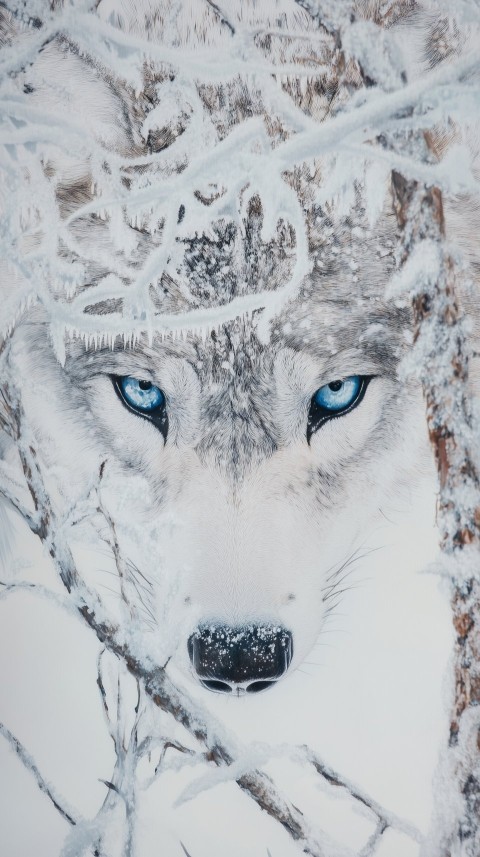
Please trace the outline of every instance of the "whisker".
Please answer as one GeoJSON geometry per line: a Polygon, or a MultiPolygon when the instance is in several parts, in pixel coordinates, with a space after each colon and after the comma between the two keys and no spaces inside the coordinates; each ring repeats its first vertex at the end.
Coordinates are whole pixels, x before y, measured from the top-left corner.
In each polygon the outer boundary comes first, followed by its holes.
{"type": "Polygon", "coordinates": [[[153,589],[153,583],[148,578],[135,564],[132,560],[128,559],[127,558],[126,563],[130,571],[138,577],[141,577],[144,582],[148,588],[153,589]]]}
{"type": "Polygon", "coordinates": [[[103,584],[99,584],[100,587],[108,592],[112,595],[121,599],[121,594],[113,589],[103,584]]]}
{"type": "Polygon", "coordinates": [[[378,552],[387,546],[384,544],[368,549],[361,554],[360,553],[366,542],[366,540],[360,545],[343,561],[338,569],[325,578],[326,582],[337,577],[346,568],[351,564],[359,561],[374,553],[378,552]]]}

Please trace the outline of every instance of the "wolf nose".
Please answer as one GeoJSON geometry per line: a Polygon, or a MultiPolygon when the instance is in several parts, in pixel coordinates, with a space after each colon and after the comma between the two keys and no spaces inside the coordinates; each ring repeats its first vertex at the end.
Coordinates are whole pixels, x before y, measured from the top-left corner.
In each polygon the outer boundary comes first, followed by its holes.
{"type": "Polygon", "coordinates": [[[234,692],[238,694],[259,692],[273,685],[287,670],[292,660],[293,648],[292,636],[290,632],[277,626],[230,627],[221,625],[200,627],[188,640],[188,652],[194,669],[202,685],[212,691],[227,693],[234,692]]]}

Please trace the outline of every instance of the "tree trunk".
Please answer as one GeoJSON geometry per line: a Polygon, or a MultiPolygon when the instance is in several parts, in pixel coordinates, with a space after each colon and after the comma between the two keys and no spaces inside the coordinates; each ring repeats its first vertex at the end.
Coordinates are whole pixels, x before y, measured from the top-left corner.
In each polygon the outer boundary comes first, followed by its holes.
{"type": "Polygon", "coordinates": [[[418,369],[425,395],[429,433],[435,455],[439,477],[437,515],[444,553],[451,558],[448,569],[451,592],[452,616],[456,636],[453,662],[454,678],[454,693],[449,734],[449,745],[442,758],[437,786],[437,825],[428,847],[428,853],[440,857],[477,857],[480,853],[480,565],[480,480],[475,456],[472,405],[468,389],[469,347],[456,295],[459,277],[452,259],[444,250],[445,226],[441,191],[436,188],[424,188],[393,173],[393,184],[398,221],[403,233],[404,261],[429,244],[438,248],[438,271],[434,278],[425,277],[413,290],[414,336],[418,369]]]}

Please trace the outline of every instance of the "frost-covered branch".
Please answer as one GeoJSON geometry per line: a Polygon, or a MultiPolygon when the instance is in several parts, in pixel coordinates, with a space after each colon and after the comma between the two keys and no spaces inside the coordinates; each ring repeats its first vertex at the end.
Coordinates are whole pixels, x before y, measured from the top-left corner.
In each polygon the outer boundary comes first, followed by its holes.
{"type": "Polygon", "coordinates": [[[3,723],[0,723],[0,733],[6,740],[19,758],[25,768],[31,773],[35,780],[39,789],[47,796],[55,808],[66,821],[71,825],[77,825],[78,819],[72,809],[67,808],[63,799],[56,795],[54,788],[48,783],[40,772],[32,757],[28,752],[23,745],[3,723]]]}
{"type": "Polygon", "coordinates": [[[357,857],[372,857],[375,853],[377,847],[380,843],[382,837],[388,828],[388,825],[382,821],[378,821],[377,825],[373,833],[357,857]]]}
{"type": "MultiPolygon", "coordinates": [[[[478,65],[476,51],[469,51],[452,62],[441,64],[407,85],[386,27],[410,10],[409,2],[388,3],[369,24],[355,19],[352,3],[321,6],[313,2],[298,3],[311,15],[312,25],[307,34],[299,28],[280,32],[286,42],[311,36],[313,45],[327,61],[319,64],[315,51],[303,52],[301,61],[287,62],[281,51],[275,64],[266,60],[257,38],[264,32],[231,20],[219,2],[207,5],[230,37],[220,51],[187,50],[143,38],[95,15],[89,2],[75,9],[68,2],[48,12],[29,16],[35,25],[18,57],[7,51],[0,141],[4,141],[6,178],[26,215],[23,228],[7,220],[4,239],[5,256],[20,278],[6,313],[10,325],[31,301],[40,301],[50,314],[53,341],[60,360],[64,359],[65,338],[80,335],[89,346],[121,336],[128,342],[143,334],[195,332],[206,334],[228,320],[261,312],[263,337],[274,317],[297,292],[309,271],[304,237],[307,225],[304,212],[285,175],[297,167],[332,152],[350,155],[354,147],[359,159],[357,174],[362,171],[362,161],[386,157],[387,150],[375,142],[381,135],[400,136],[406,122],[425,129],[457,114],[458,104],[468,104],[471,118],[478,112],[475,82],[469,80],[478,65]],[[185,128],[163,152],[139,151],[130,158],[101,144],[80,119],[35,106],[29,96],[12,85],[13,78],[57,34],[64,45],[75,44],[106,73],[123,78],[135,93],[144,86],[145,62],[171,68],[178,81],[165,101],[184,99],[185,128]],[[258,193],[264,207],[263,238],[272,237],[281,219],[294,229],[296,262],[284,287],[271,290],[253,290],[209,308],[189,307],[186,313],[163,312],[153,302],[163,275],[177,277],[187,230],[208,229],[214,218],[228,216],[241,228],[242,206],[238,199],[247,189],[247,199],[258,193]],[[256,85],[262,104],[256,116],[241,121],[220,138],[200,97],[199,81],[224,85],[242,75],[251,87],[256,85]],[[356,82],[348,106],[317,122],[286,93],[282,81],[337,75],[339,81],[349,67],[356,82]],[[56,180],[44,175],[44,165],[59,146],[83,163],[90,196],[65,213],[58,208],[56,180]],[[75,229],[92,217],[102,219],[114,252],[108,254],[96,242],[91,260],[75,229]],[[367,70],[368,47],[383,38],[384,61],[367,70]],[[140,224],[152,237],[150,250],[140,266],[138,260],[140,231],[131,224],[140,224]],[[224,189],[212,207],[201,203],[202,189],[212,183],[224,189]],[[98,266],[103,254],[109,281],[107,292],[105,277],[88,284],[89,268],[98,266]],[[120,299],[119,311],[101,315],[93,310],[95,303],[110,299],[120,299]],[[281,137],[269,130],[269,113],[280,118],[281,137]],[[43,189],[32,207],[30,189],[32,182],[43,189]],[[22,172],[11,159],[12,144],[21,155],[22,172]],[[58,301],[59,284],[73,300],[58,301]],[[87,310],[83,287],[87,284],[92,301],[87,310]],[[134,172],[142,163],[149,172],[134,172]],[[24,245],[33,240],[35,252],[24,245]]],[[[448,169],[422,164],[399,150],[389,152],[398,169],[423,180],[422,170],[447,191],[476,186],[467,168],[455,180],[448,169]]],[[[174,121],[160,102],[144,119],[144,133],[155,127],[155,112],[159,107],[162,123],[174,121]]],[[[25,21],[21,6],[11,4],[12,15],[25,21]]]]}
{"type": "Polygon", "coordinates": [[[380,804],[369,796],[363,789],[340,775],[330,767],[315,753],[309,747],[305,746],[300,749],[300,754],[317,772],[329,785],[343,789],[348,795],[364,807],[376,817],[377,823],[376,832],[378,836],[382,835],[389,827],[403,833],[414,841],[423,842],[423,837],[419,830],[412,824],[400,818],[387,810],[380,804]]]}
{"type": "MultiPolygon", "coordinates": [[[[236,776],[252,765],[252,759],[257,759],[257,764],[266,763],[276,757],[289,758],[303,767],[306,763],[312,766],[326,784],[334,789],[341,789],[354,803],[357,809],[363,808],[375,818],[375,830],[365,846],[365,853],[374,854],[374,848],[385,831],[391,829],[402,833],[415,842],[422,843],[424,838],[419,830],[412,824],[390,812],[358,786],[332,769],[313,751],[308,746],[296,747],[282,745],[275,747],[254,744],[248,756],[239,759],[231,764],[236,776]]],[[[222,770],[210,772],[194,781],[185,789],[177,800],[177,805],[191,800],[203,791],[213,787],[223,781],[222,770]]]]}
{"type": "Polygon", "coordinates": [[[23,592],[27,592],[44,599],[50,601],[57,606],[65,610],[71,614],[75,614],[75,607],[67,597],[55,592],[49,588],[40,584],[29,581],[15,580],[12,582],[0,581],[0,601],[14,595],[23,592]]]}

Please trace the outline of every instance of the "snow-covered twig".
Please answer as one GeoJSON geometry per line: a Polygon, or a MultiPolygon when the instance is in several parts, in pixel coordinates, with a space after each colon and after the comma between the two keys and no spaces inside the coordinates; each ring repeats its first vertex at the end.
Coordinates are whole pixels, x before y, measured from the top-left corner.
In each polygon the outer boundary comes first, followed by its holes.
{"type": "Polygon", "coordinates": [[[75,609],[70,600],[66,597],[40,584],[27,581],[15,580],[12,582],[0,581],[0,600],[22,592],[26,592],[42,598],[51,602],[65,610],[70,614],[75,615],[75,609]]]}
{"type": "MultiPolygon", "coordinates": [[[[446,115],[453,101],[460,91],[455,89],[454,85],[468,77],[472,73],[478,70],[478,52],[473,52],[446,66],[441,65],[423,76],[420,81],[416,81],[390,93],[377,93],[363,104],[323,123],[320,127],[290,138],[282,146],[278,154],[278,158],[285,168],[294,163],[316,157],[323,153],[336,148],[354,137],[356,142],[372,139],[386,127],[391,119],[402,115],[404,111],[414,109],[419,112],[418,123],[426,125],[426,116],[421,114],[439,105],[443,105],[446,115]],[[422,102],[426,98],[424,111],[422,102]]],[[[462,94],[470,86],[464,82],[461,88],[462,94]]]]}
{"type": "Polygon", "coordinates": [[[76,825],[79,820],[71,808],[67,808],[63,799],[57,796],[54,789],[45,779],[42,775],[33,759],[23,745],[3,723],[0,723],[0,733],[7,741],[19,758],[26,769],[33,775],[38,787],[49,799],[55,808],[66,821],[71,825],[76,825]]]}
{"type": "Polygon", "coordinates": [[[300,749],[301,757],[307,761],[330,785],[344,789],[348,795],[376,816],[377,822],[377,830],[381,829],[382,833],[389,828],[395,829],[403,833],[414,841],[423,842],[423,836],[415,826],[387,810],[380,804],[372,798],[362,789],[355,784],[340,775],[315,754],[309,747],[305,746],[300,749]]]}
{"type": "Polygon", "coordinates": [[[375,853],[376,849],[379,844],[382,837],[388,828],[388,825],[384,822],[379,820],[374,831],[357,857],[372,857],[375,853]]]}

